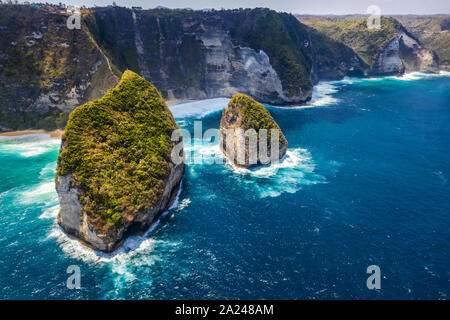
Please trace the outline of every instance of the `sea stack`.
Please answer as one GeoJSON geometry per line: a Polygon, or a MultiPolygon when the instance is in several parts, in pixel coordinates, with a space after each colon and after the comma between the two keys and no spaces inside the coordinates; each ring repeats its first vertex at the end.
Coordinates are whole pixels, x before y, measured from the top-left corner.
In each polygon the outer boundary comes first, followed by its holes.
{"type": "Polygon", "coordinates": [[[171,204],[177,193],[184,171],[184,163],[174,163],[171,156],[172,150],[177,142],[171,140],[172,133],[178,126],[161,95],[153,85],[135,73],[127,70],[116,87],[110,90],[101,98],[80,106],[71,113],[63,138],[57,166],[56,185],[60,203],[58,222],[67,233],[96,250],[110,252],[119,247],[127,236],[144,232],[171,204]]]}
{"type": "Polygon", "coordinates": [[[249,167],[260,164],[266,165],[279,160],[286,154],[288,143],[280,128],[273,118],[263,105],[259,103],[250,97],[243,94],[237,94],[232,97],[227,108],[223,109],[220,125],[220,144],[224,153],[230,160],[234,164],[240,167],[249,167]]]}

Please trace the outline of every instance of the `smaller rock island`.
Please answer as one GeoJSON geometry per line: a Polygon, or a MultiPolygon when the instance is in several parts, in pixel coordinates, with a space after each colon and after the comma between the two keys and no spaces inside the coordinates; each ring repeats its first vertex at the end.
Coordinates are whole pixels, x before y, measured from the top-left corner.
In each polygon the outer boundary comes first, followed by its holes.
{"type": "Polygon", "coordinates": [[[171,139],[172,131],[179,128],[161,95],[153,85],[132,71],[126,70],[116,87],[110,90],[101,98],[80,106],[71,113],[63,138],[57,166],[56,187],[60,203],[58,222],[67,233],[77,238],[84,244],[101,251],[110,252],[119,247],[127,236],[144,232],[169,207],[176,195],[184,172],[184,163],[174,164],[171,155],[175,143],[171,139]]]}
{"type": "Polygon", "coordinates": [[[223,110],[220,125],[220,142],[222,150],[227,157],[237,166],[246,168],[260,164],[267,165],[282,158],[286,154],[288,143],[280,128],[266,108],[249,96],[242,94],[235,94],[229,102],[228,107],[223,110]]]}

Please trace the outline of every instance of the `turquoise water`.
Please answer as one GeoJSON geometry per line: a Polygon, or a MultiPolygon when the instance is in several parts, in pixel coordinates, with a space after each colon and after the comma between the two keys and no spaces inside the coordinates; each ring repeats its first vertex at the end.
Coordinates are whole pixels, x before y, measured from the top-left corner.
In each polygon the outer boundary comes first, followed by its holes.
{"type": "MultiPolygon", "coordinates": [[[[111,255],[93,252],[63,234],[56,224],[58,201],[54,186],[54,173],[59,141],[43,135],[0,139],[0,298],[105,299],[229,299],[327,299],[332,298],[405,299],[430,298],[447,299],[449,294],[450,186],[450,77],[413,74],[403,78],[351,79],[319,84],[311,107],[283,108],[268,107],[289,141],[288,155],[279,163],[268,167],[240,171],[227,164],[188,164],[181,191],[175,204],[145,236],[128,238],[123,248],[111,255]],[[366,267],[375,264],[381,268],[381,290],[371,291],[366,288],[366,267]],[[77,264],[81,270],[81,290],[71,290],[66,287],[66,268],[77,264]]],[[[221,111],[228,99],[214,99],[170,106],[179,124],[192,132],[194,119],[203,119],[203,130],[218,127],[221,111]]],[[[221,156],[216,144],[202,143],[186,149],[206,157],[221,156]]]]}

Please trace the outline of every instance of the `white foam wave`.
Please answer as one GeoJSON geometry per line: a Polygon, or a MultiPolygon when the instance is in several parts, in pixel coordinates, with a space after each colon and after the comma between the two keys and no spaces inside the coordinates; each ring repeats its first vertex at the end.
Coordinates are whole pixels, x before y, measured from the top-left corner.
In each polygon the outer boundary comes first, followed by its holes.
{"type": "Polygon", "coordinates": [[[441,77],[450,77],[450,71],[441,71],[438,73],[426,73],[416,72],[406,73],[400,76],[385,76],[366,78],[361,78],[345,77],[344,79],[333,82],[333,83],[338,84],[351,84],[367,82],[380,82],[385,80],[404,81],[415,81],[420,80],[433,79],[441,77]]]}
{"type": "Polygon", "coordinates": [[[39,217],[41,219],[56,219],[58,215],[59,209],[59,204],[54,206],[53,206],[46,209],[39,217]]]}
{"type": "Polygon", "coordinates": [[[210,99],[194,101],[190,101],[169,105],[169,109],[170,109],[175,118],[201,118],[209,114],[214,112],[219,111],[226,107],[230,99],[228,98],[216,98],[214,99],[210,99]]]}
{"type": "Polygon", "coordinates": [[[314,86],[311,99],[308,103],[304,105],[282,106],[272,106],[270,107],[281,109],[305,109],[333,105],[337,104],[340,100],[333,95],[339,91],[338,83],[335,81],[324,81],[314,86]]]}
{"type": "Polygon", "coordinates": [[[249,169],[245,168],[238,168],[227,161],[227,165],[233,172],[238,174],[238,180],[244,180],[246,186],[255,190],[261,198],[272,197],[277,197],[284,193],[294,193],[300,190],[303,186],[308,185],[322,183],[326,183],[326,177],[315,173],[316,164],[312,159],[311,155],[306,149],[300,148],[294,149],[288,149],[287,153],[280,161],[267,166],[263,166],[249,169]]]}
{"type": "Polygon", "coordinates": [[[182,186],[182,182],[181,180],[180,185],[178,191],[173,203],[172,204],[169,208],[169,210],[172,209],[174,209],[178,207],[179,203],[180,193],[181,195],[183,184],[182,186]]]}
{"type": "MultiPolygon", "coordinates": [[[[270,177],[276,175],[279,169],[286,168],[294,168],[298,166],[306,160],[311,163],[311,158],[309,153],[306,149],[298,148],[296,149],[288,150],[285,156],[277,162],[270,164],[272,165],[258,167],[255,169],[242,168],[231,165],[232,170],[236,173],[243,174],[249,174],[255,177],[270,177]]],[[[314,164],[308,167],[308,171],[310,172],[314,171],[314,164]]],[[[229,164],[231,162],[226,162],[229,164]]]]}
{"type": "Polygon", "coordinates": [[[55,183],[53,182],[45,182],[21,192],[17,197],[19,201],[23,204],[27,204],[46,203],[50,202],[54,200],[56,195],[55,187],[55,183]]]}
{"type": "Polygon", "coordinates": [[[151,265],[154,263],[155,257],[151,257],[151,259],[145,259],[145,257],[153,252],[156,245],[166,244],[176,246],[180,243],[173,242],[169,242],[150,237],[150,233],[154,231],[158,226],[161,220],[157,220],[149,229],[145,234],[141,236],[137,235],[129,237],[125,240],[122,246],[112,253],[105,253],[91,249],[83,245],[77,240],[69,236],[62,230],[60,226],[55,223],[47,237],[47,239],[56,239],[62,250],[65,254],[72,258],[81,260],[88,264],[121,263],[125,263],[137,256],[141,259],[140,264],[151,265]]]}
{"type": "Polygon", "coordinates": [[[53,138],[46,134],[32,134],[34,135],[29,135],[14,137],[1,137],[0,142],[5,142],[0,145],[0,152],[7,153],[15,153],[20,155],[23,157],[33,157],[41,155],[48,152],[54,151],[56,147],[60,145],[60,140],[53,138]]]}
{"type": "Polygon", "coordinates": [[[432,73],[427,73],[415,72],[407,73],[399,77],[390,77],[390,79],[393,79],[407,81],[411,81],[429,79],[441,77],[450,77],[450,72],[448,71],[440,71],[439,73],[431,74],[432,73]]]}
{"type": "MultiPolygon", "coordinates": [[[[118,249],[111,253],[106,253],[88,248],[75,239],[66,234],[56,222],[56,218],[59,210],[59,205],[48,208],[40,217],[42,219],[55,219],[55,223],[46,239],[56,239],[64,253],[73,258],[78,259],[90,264],[126,262],[139,255],[140,264],[152,265],[157,257],[151,257],[151,259],[147,259],[145,263],[142,260],[141,255],[145,256],[154,251],[154,246],[159,244],[178,246],[177,242],[167,242],[150,237],[150,235],[160,224],[160,219],[156,220],[143,235],[137,235],[128,237],[118,249]]],[[[170,209],[175,209],[179,212],[190,203],[189,199],[179,202],[179,197],[182,190],[182,186],[180,186],[176,202],[170,209]]],[[[170,211],[166,211],[160,217],[166,216],[170,211]]],[[[119,272],[120,268],[116,270],[119,272]]]]}
{"type": "Polygon", "coordinates": [[[186,198],[182,200],[176,210],[177,212],[178,210],[178,212],[183,210],[184,208],[188,207],[191,202],[192,201],[188,198],[186,198]]]}
{"type": "Polygon", "coordinates": [[[40,179],[53,178],[55,174],[56,170],[56,162],[51,162],[49,163],[41,169],[39,176],[40,179]]]}
{"type": "Polygon", "coordinates": [[[332,96],[338,91],[338,87],[334,85],[334,82],[320,82],[315,87],[314,85],[311,101],[307,105],[315,107],[320,106],[324,106],[336,104],[339,100],[332,96]]]}
{"type": "MultiPolygon", "coordinates": [[[[252,168],[241,168],[234,165],[223,155],[218,144],[206,143],[202,144],[194,144],[188,147],[186,151],[193,151],[192,159],[200,155],[203,157],[203,161],[198,163],[188,163],[191,175],[197,175],[196,171],[204,165],[213,165],[220,166],[227,171],[231,170],[233,174],[233,178],[238,180],[239,184],[255,191],[258,196],[262,198],[269,197],[277,197],[284,193],[295,193],[305,185],[321,183],[326,183],[326,178],[315,172],[316,166],[309,151],[302,148],[298,148],[288,149],[286,155],[279,161],[267,166],[259,166],[252,168]]],[[[330,166],[333,170],[340,164],[336,162],[329,162],[326,167],[330,166]]]]}

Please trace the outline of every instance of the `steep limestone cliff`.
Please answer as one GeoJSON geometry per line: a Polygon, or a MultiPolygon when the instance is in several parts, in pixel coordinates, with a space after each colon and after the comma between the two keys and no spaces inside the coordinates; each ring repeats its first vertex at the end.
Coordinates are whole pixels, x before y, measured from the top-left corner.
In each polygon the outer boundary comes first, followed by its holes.
{"type": "Polygon", "coordinates": [[[108,252],[115,250],[128,235],[144,231],[169,207],[177,192],[184,172],[184,163],[173,163],[171,155],[175,142],[171,141],[171,134],[178,126],[160,94],[153,85],[131,71],[125,71],[117,87],[108,91],[106,95],[100,99],[89,102],[77,108],[72,112],[66,128],[58,161],[56,183],[60,204],[58,222],[66,232],[97,250],[108,252]]]}
{"type": "MultiPolygon", "coordinates": [[[[368,30],[364,18],[346,18],[300,17],[301,23],[292,15],[263,8],[213,11],[173,10],[166,9],[138,10],[117,7],[82,10],[82,29],[69,30],[66,25],[67,15],[63,13],[51,13],[44,9],[17,5],[1,5],[0,10],[0,131],[34,128],[54,129],[64,127],[69,113],[78,105],[101,96],[118,82],[118,78],[125,69],[134,70],[153,83],[167,100],[200,99],[234,95],[239,92],[250,95],[259,101],[276,105],[304,103],[311,98],[313,85],[319,80],[339,79],[346,76],[399,74],[410,71],[436,72],[438,67],[436,54],[425,48],[394,18],[382,18],[381,30],[368,30]]],[[[431,42],[428,36],[421,37],[436,45],[445,68],[448,59],[446,41],[448,33],[447,19],[433,20],[432,25],[439,24],[439,42],[431,42]]]]}
{"type": "Polygon", "coordinates": [[[341,42],[334,40],[312,28],[308,31],[310,32],[311,46],[313,53],[314,69],[318,79],[321,80],[336,80],[341,79],[346,76],[352,76],[356,77],[363,76],[368,67],[366,63],[350,48],[341,42]]]}
{"type": "Polygon", "coordinates": [[[91,39],[86,28],[70,30],[66,27],[67,15],[51,13],[42,9],[23,6],[2,5],[0,9],[0,127],[4,130],[14,130],[40,127],[47,129],[63,128],[65,124],[66,115],[78,105],[85,102],[102,96],[108,89],[116,84],[118,80],[109,69],[104,56],[98,49],[91,39]]]}
{"type": "Polygon", "coordinates": [[[229,97],[238,92],[246,93],[261,101],[276,104],[300,103],[310,99],[315,78],[307,28],[300,23],[291,15],[279,13],[266,9],[213,11],[209,12],[186,10],[142,10],[134,11],[124,8],[96,8],[84,19],[102,48],[106,50],[114,63],[121,70],[128,68],[134,70],[153,82],[166,99],[198,99],[225,96],[229,97]]]}

